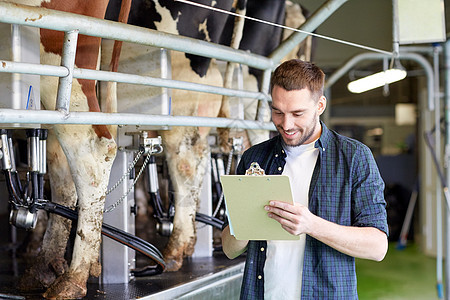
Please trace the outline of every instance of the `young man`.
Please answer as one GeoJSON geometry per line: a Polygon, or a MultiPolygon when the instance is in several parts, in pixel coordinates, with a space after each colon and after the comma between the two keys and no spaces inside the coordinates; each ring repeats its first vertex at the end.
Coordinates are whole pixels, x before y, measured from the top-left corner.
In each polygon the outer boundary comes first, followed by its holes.
{"type": "Polygon", "coordinates": [[[388,248],[387,236],[388,232],[384,195],[384,184],[370,149],[358,141],[340,135],[328,129],[319,119],[326,107],[326,99],[323,95],[325,74],[314,64],[298,60],[290,60],[280,65],[274,72],[271,79],[272,111],[272,120],[280,135],[252,147],[244,153],[237,169],[237,174],[244,174],[253,162],[257,162],[266,174],[284,174],[289,176],[294,199],[294,206],[275,200],[265,206],[268,216],[279,222],[284,229],[291,234],[300,236],[300,241],[240,241],[231,236],[227,225],[222,232],[222,243],[225,254],[230,258],[235,258],[247,250],[247,257],[240,299],[358,299],[354,257],[382,261],[388,248]]]}

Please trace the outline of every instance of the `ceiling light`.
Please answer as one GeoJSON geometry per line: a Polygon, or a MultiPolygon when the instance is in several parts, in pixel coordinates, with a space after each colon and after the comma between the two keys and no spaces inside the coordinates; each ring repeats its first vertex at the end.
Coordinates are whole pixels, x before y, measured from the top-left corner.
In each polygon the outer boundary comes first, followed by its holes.
{"type": "Polygon", "coordinates": [[[390,69],[385,71],[384,71],[370,75],[366,77],[350,82],[347,86],[348,90],[353,93],[360,93],[379,87],[404,79],[408,73],[404,70],[400,69],[390,69]]]}

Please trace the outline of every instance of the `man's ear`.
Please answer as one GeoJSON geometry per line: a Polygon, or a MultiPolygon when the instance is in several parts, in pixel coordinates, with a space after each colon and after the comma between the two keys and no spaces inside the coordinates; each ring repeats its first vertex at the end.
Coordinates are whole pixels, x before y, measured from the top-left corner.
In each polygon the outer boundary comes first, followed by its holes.
{"type": "Polygon", "coordinates": [[[326,97],[322,95],[319,99],[318,102],[318,114],[320,115],[325,111],[327,103],[327,101],[326,97]]]}

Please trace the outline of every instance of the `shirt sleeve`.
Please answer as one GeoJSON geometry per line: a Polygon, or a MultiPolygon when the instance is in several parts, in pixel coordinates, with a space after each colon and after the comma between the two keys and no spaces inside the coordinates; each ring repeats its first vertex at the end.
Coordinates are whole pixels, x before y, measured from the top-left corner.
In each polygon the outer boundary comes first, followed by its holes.
{"type": "Polygon", "coordinates": [[[367,146],[363,145],[360,149],[359,154],[354,157],[355,166],[353,169],[352,195],[353,209],[353,225],[363,227],[374,227],[379,229],[389,235],[387,220],[386,203],[384,196],[384,189],[385,185],[381,176],[374,158],[370,150],[367,146]]]}

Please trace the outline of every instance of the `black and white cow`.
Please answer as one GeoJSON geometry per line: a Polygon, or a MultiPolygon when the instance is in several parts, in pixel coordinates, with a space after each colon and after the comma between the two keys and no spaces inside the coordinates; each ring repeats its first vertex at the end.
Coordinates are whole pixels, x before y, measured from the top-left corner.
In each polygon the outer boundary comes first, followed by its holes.
{"type": "MultiPolygon", "coordinates": [[[[192,127],[173,127],[170,131],[161,131],[170,176],[174,186],[175,204],[174,230],[163,253],[169,272],[181,268],[183,257],[192,255],[196,241],[195,216],[199,201],[199,196],[209,157],[209,148],[207,140],[210,128],[192,127]]],[[[170,0],[151,1],[147,0],[134,0],[129,17],[129,24],[147,27],[161,31],[230,46],[232,40],[235,17],[184,3],[170,0]]],[[[220,0],[216,1],[195,1],[227,11],[246,11],[246,16],[284,25],[286,17],[286,7],[295,12],[291,18],[291,26],[299,27],[305,20],[299,7],[281,0],[242,0],[235,3],[231,0],[220,0]]],[[[173,51],[171,55],[172,79],[218,86],[223,86],[225,80],[213,59],[173,51]]],[[[181,90],[172,89],[172,115],[190,115],[214,117],[220,115],[227,116],[226,112],[221,114],[220,108],[226,107],[221,96],[181,90]]],[[[281,43],[283,33],[281,28],[253,21],[246,20],[242,31],[236,34],[242,36],[238,48],[260,55],[268,55],[281,43]]],[[[249,69],[245,89],[257,91],[262,74],[261,70],[249,69]]],[[[256,119],[257,100],[247,100],[246,104],[247,118],[256,119]]],[[[121,1],[111,1],[106,18],[116,19],[121,1]]],[[[248,134],[252,144],[268,138],[268,133],[262,134],[254,131],[248,134]]]]}

